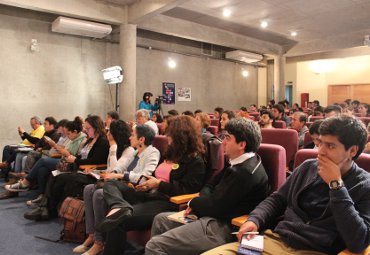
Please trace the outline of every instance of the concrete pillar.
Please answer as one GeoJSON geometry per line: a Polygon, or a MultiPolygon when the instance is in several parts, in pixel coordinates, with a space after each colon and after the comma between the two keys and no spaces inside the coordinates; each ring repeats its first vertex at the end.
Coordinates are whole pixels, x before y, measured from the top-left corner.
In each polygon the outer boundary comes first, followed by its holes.
{"type": "Polygon", "coordinates": [[[120,118],[126,121],[134,120],[135,113],[138,103],[136,100],[136,66],[137,54],[136,56],[137,27],[136,25],[128,24],[122,24],[120,27],[120,43],[119,48],[120,56],[120,60],[123,71],[124,78],[123,82],[120,86],[119,93],[119,114],[120,118]]]}
{"type": "Polygon", "coordinates": [[[285,79],[284,75],[285,69],[285,65],[286,59],[284,55],[280,54],[278,55],[274,55],[274,98],[276,102],[276,103],[285,99],[285,79]]]}

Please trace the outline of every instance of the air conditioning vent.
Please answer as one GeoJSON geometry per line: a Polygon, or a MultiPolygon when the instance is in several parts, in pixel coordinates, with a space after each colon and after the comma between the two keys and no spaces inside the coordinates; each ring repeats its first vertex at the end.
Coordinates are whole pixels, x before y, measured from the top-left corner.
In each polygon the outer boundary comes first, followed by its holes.
{"type": "Polygon", "coordinates": [[[227,59],[231,59],[243,62],[250,63],[254,63],[263,60],[263,55],[239,50],[235,50],[235,51],[226,52],[225,56],[227,59]]]}
{"type": "Polygon", "coordinates": [[[82,36],[97,38],[102,38],[110,34],[113,28],[109,25],[99,23],[95,22],[81,20],[70,18],[60,16],[55,20],[53,21],[52,26],[52,31],[60,33],[77,35],[82,36]]]}

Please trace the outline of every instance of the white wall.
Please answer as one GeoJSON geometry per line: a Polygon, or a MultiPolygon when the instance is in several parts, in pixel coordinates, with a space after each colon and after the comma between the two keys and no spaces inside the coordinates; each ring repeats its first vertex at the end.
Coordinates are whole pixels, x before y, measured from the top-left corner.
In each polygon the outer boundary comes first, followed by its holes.
{"type": "Polygon", "coordinates": [[[292,79],[292,80],[296,79],[296,95],[294,101],[299,102],[301,93],[309,93],[310,101],[319,100],[322,105],[327,106],[327,96],[328,98],[327,89],[327,85],[350,84],[359,84],[370,83],[370,55],[365,56],[351,57],[346,58],[325,60],[318,64],[329,70],[322,73],[315,73],[312,69],[319,63],[316,61],[307,61],[288,64],[289,68],[286,68],[286,74],[287,80],[292,79]],[[297,68],[295,73],[294,65],[297,68]]]}

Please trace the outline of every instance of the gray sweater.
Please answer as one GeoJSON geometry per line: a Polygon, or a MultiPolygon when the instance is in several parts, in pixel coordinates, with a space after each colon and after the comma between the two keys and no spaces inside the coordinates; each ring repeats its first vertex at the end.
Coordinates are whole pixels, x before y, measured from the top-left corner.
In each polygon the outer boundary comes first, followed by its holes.
{"type": "Polygon", "coordinates": [[[278,222],[274,230],[289,246],[296,249],[313,250],[330,254],[336,254],[346,248],[355,253],[359,252],[366,248],[370,242],[370,174],[364,170],[360,168],[354,163],[351,169],[346,175],[342,177],[345,187],[338,190],[332,190],[319,195],[326,196],[329,201],[323,213],[317,218],[308,220],[309,216],[305,210],[300,209],[300,204],[308,202],[312,204],[311,212],[317,209],[314,201],[302,201],[302,190],[307,194],[313,187],[313,184],[317,178],[321,178],[317,173],[317,159],[306,161],[296,169],[286,182],[280,189],[258,205],[256,209],[251,212],[248,220],[256,223],[259,229],[265,229],[269,225],[271,219],[275,219],[282,215],[282,220],[278,222]]]}

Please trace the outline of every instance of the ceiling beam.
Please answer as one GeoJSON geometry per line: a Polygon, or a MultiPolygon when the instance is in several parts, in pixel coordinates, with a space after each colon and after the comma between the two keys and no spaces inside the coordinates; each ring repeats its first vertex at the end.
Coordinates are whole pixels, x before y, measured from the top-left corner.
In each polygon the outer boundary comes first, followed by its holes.
{"type": "Polygon", "coordinates": [[[305,42],[299,43],[289,50],[287,51],[286,56],[289,57],[301,56],[309,54],[328,52],[342,49],[346,49],[356,47],[363,46],[364,39],[364,35],[370,34],[370,29],[359,31],[328,37],[325,37],[321,39],[305,42]]]}
{"type": "Polygon", "coordinates": [[[148,20],[146,20],[137,25],[139,28],[160,33],[198,41],[219,45],[236,49],[244,50],[262,54],[282,54],[282,46],[272,43],[241,35],[223,30],[180,19],[175,18],[162,15],[158,15],[148,20]]]}
{"type": "Polygon", "coordinates": [[[114,5],[108,5],[103,2],[87,0],[64,0],[60,1],[42,0],[33,1],[27,0],[0,0],[0,4],[27,9],[49,13],[94,21],[117,25],[124,23],[127,18],[126,14],[125,7],[122,7],[114,5]]]}
{"type": "Polygon", "coordinates": [[[137,24],[144,20],[155,16],[174,8],[183,4],[189,1],[190,0],[140,0],[128,6],[128,23],[135,24],[137,24]]]}

